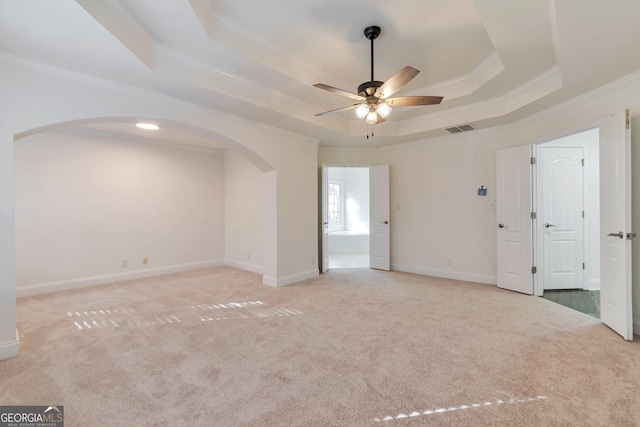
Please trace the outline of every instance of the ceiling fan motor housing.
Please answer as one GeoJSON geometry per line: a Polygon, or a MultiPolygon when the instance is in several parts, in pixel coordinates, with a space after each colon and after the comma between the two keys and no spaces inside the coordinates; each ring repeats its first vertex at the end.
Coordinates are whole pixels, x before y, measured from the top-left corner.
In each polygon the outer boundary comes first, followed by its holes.
{"type": "Polygon", "coordinates": [[[367,81],[369,82],[365,82],[358,86],[358,94],[361,96],[366,97],[373,96],[378,88],[384,84],[384,82],[378,81],[367,81]]]}

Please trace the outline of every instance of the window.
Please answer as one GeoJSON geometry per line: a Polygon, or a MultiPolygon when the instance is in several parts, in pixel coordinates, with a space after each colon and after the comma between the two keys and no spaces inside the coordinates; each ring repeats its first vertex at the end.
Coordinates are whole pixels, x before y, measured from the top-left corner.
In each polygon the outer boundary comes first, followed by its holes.
{"type": "Polygon", "coordinates": [[[343,198],[342,190],[342,186],[340,183],[330,182],[328,185],[328,218],[329,224],[334,226],[343,224],[343,211],[342,196],[343,198]]]}
{"type": "Polygon", "coordinates": [[[327,212],[329,224],[329,231],[340,231],[344,230],[344,186],[341,181],[329,181],[329,187],[327,193],[327,212]]]}

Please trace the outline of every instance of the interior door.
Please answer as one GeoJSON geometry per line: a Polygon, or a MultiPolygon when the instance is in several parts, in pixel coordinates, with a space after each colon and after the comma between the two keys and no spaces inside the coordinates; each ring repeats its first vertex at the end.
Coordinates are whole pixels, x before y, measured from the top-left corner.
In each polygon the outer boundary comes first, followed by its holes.
{"type": "Polygon", "coordinates": [[[321,257],[322,261],[321,266],[321,272],[326,273],[329,268],[329,248],[328,235],[329,231],[328,210],[328,166],[323,163],[321,173],[321,186],[322,202],[321,200],[322,208],[322,223],[320,224],[321,234],[321,257]]]}
{"type": "Polygon", "coordinates": [[[544,289],[582,289],[584,285],[584,172],[583,161],[584,155],[582,147],[538,147],[538,162],[541,168],[542,196],[542,203],[540,219],[543,235],[544,289]]]}
{"type": "Polygon", "coordinates": [[[370,267],[388,271],[390,270],[390,208],[389,175],[389,165],[380,165],[370,167],[370,267]]]}
{"type": "Polygon", "coordinates": [[[497,209],[497,281],[498,287],[527,294],[533,294],[532,253],[532,172],[531,159],[532,147],[528,145],[498,151],[496,160],[497,170],[497,189],[496,193],[497,209]]]}
{"type": "Polygon", "coordinates": [[[632,250],[631,240],[627,238],[627,233],[631,233],[631,180],[630,125],[628,110],[604,119],[600,127],[600,197],[601,245],[600,249],[601,267],[601,320],[628,341],[633,339],[632,318],[631,250],[632,250]]]}

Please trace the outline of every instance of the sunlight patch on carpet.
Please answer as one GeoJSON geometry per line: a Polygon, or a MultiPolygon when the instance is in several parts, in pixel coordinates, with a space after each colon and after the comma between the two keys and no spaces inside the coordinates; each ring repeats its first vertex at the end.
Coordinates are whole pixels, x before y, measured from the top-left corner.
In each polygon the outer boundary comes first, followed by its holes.
{"type": "Polygon", "coordinates": [[[136,327],[173,324],[192,324],[202,322],[225,320],[254,319],[278,317],[298,316],[305,313],[297,309],[277,307],[271,308],[263,301],[249,301],[247,302],[232,302],[204,304],[194,304],[175,308],[169,312],[157,312],[157,310],[137,310],[126,307],[92,310],[67,311],[67,317],[73,321],[73,325],[79,330],[84,330],[106,328],[118,328],[122,326],[136,327]]]}
{"type": "Polygon", "coordinates": [[[523,399],[512,398],[507,400],[503,400],[487,401],[483,403],[474,403],[466,405],[454,406],[446,408],[443,407],[434,409],[430,409],[423,411],[416,411],[398,414],[394,416],[390,415],[380,418],[374,418],[375,422],[389,421],[414,417],[438,414],[443,413],[470,409],[497,405],[523,403],[545,400],[549,398],[546,396],[537,396],[523,399]]]}

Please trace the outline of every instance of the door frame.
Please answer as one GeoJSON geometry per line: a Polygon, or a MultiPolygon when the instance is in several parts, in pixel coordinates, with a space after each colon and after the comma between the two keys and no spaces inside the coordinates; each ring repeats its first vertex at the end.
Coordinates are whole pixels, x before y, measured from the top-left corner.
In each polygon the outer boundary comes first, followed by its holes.
{"type": "MultiPolygon", "coordinates": [[[[318,255],[319,259],[323,259],[324,246],[322,241],[323,225],[323,218],[326,208],[322,195],[323,189],[322,179],[319,185],[319,200],[320,198],[319,207],[319,228],[318,255]]],[[[362,168],[368,168],[369,170],[376,165],[370,164],[349,164],[327,163],[322,163],[319,168],[319,173],[321,177],[323,173],[322,171],[323,167],[332,168],[347,168],[351,167],[362,168]]],[[[325,269],[324,265],[319,265],[319,269],[321,274],[329,270],[328,265],[325,269]]],[[[371,224],[371,217],[369,221],[371,224]]],[[[330,258],[329,254],[327,258],[330,258]]]]}
{"type": "MultiPolygon", "coordinates": [[[[544,233],[542,217],[543,202],[542,185],[543,175],[541,171],[536,178],[536,184],[539,191],[535,191],[534,196],[534,210],[540,218],[540,222],[534,221],[534,242],[538,244],[534,248],[535,265],[537,266],[537,272],[540,276],[539,281],[539,287],[534,285],[534,295],[538,296],[542,296],[544,291],[544,274],[545,270],[544,261],[544,233]]],[[[564,135],[553,138],[534,144],[534,155],[537,159],[536,170],[538,165],[541,165],[540,154],[537,147],[544,145],[569,137],[591,131],[598,131],[599,125],[593,126],[564,135]]],[[[586,223],[583,222],[583,259],[587,261],[587,250],[590,246],[587,242],[589,238],[585,228],[586,223]]],[[[583,172],[584,179],[583,186],[584,208],[587,209],[587,192],[589,191],[586,173],[586,168],[583,172]]],[[[578,147],[579,145],[564,144],[558,143],[557,147],[578,147]]],[[[585,282],[587,281],[587,270],[585,270],[585,282]]],[[[587,152],[582,152],[586,159],[587,152]]],[[[587,147],[581,145],[583,150],[587,147]]]]}

